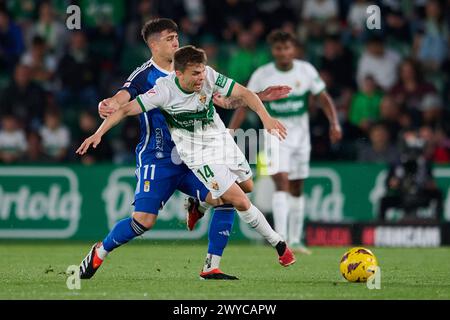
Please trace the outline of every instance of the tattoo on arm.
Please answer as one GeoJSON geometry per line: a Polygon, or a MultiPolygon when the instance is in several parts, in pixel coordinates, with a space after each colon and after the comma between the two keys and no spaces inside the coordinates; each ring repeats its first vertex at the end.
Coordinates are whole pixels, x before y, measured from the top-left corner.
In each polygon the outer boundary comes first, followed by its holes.
{"type": "Polygon", "coordinates": [[[226,103],[224,107],[222,108],[227,109],[231,109],[229,110],[237,109],[241,107],[245,107],[246,105],[242,98],[235,97],[229,97],[225,98],[226,103]]]}
{"type": "MultiPolygon", "coordinates": [[[[226,99],[225,97],[226,105],[226,106],[222,108],[229,109],[238,109],[242,107],[247,107],[247,106],[242,98],[234,97],[227,97],[226,99]]],[[[256,93],[258,95],[259,93],[260,92],[256,93]]]]}

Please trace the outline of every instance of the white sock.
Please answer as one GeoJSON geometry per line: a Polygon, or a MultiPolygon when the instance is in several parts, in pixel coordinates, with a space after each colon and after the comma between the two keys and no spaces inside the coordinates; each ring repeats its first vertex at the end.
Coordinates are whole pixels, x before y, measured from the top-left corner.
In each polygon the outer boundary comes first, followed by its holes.
{"type": "Polygon", "coordinates": [[[284,191],[277,191],[273,194],[272,201],[272,208],[274,223],[275,231],[280,234],[283,238],[287,238],[288,219],[289,207],[289,194],[284,191]]]}
{"type": "Polygon", "coordinates": [[[252,203],[251,206],[247,211],[241,211],[237,210],[242,220],[247,223],[269,242],[272,246],[276,246],[279,241],[283,241],[283,238],[271,228],[265,217],[258,208],[257,209],[252,203]]]}
{"type": "Polygon", "coordinates": [[[214,269],[219,268],[221,257],[221,256],[216,255],[208,253],[206,257],[205,263],[202,271],[204,272],[208,272],[214,269]]]}
{"type": "Polygon", "coordinates": [[[107,256],[110,253],[104,249],[103,245],[99,246],[101,247],[96,248],[96,253],[98,257],[102,260],[104,260],[107,256]]]}
{"type": "Polygon", "coordinates": [[[302,237],[305,208],[305,199],[303,195],[299,197],[290,196],[290,207],[288,229],[289,229],[288,234],[288,241],[289,245],[300,245],[302,237]]]}

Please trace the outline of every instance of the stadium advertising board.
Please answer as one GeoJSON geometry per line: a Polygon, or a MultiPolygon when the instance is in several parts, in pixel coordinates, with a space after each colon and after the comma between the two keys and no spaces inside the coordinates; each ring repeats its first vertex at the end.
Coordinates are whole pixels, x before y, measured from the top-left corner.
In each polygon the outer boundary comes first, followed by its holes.
{"type": "Polygon", "coordinates": [[[43,168],[31,167],[0,167],[0,238],[55,238],[64,239],[74,237],[79,230],[79,221],[81,217],[81,206],[82,198],[80,193],[78,177],[71,169],[60,167],[43,168]]]}
{"type": "MultiPolygon", "coordinates": [[[[102,238],[118,220],[122,219],[131,213],[135,184],[134,168],[108,165],[84,166],[73,165],[69,166],[0,166],[0,238],[9,239],[64,239],[97,240],[102,238]]],[[[367,223],[373,222],[376,217],[378,202],[384,191],[384,178],[386,174],[384,166],[358,164],[325,164],[314,165],[305,186],[306,202],[306,216],[310,226],[316,223],[343,224],[333,229],[323,228],[307,229],[306,234],[311,245],[321,245],[334,244],[347,245],[353,238],[352,232],[344,224],[367,223]]],[[[176,193],[165,205],[159,216],[157,224],[151,232],[144,234],[143,238],[154,239],[206,239],[209,220],[209,215],[202,219],[193,232],[188,232],[185,225],[184,194],[176,193]]],[[[382,229],[374,228],[374,245],[389,245],[385,239],[392,239],[391,244],[405,245],[399,238],[408,239],[420,233],[427,237],[428,241],[437,243],[435,231],[404,231],[400,237],[395,229],[382,229]]],[[[256,179],[255,189],[251,197],[255,204],[265,213],[270,215],[273,184],[269,176],[261,176],[256,179]]],[[[445,219],[450,222],[450,167],[436,167],[435,172],[437,181],[445,195],[445,219]]],[[[236,217],[232,235],[232,239],[258,239],[257,234],[236,217]]],[[[391,215],[395,219],[395,211],[391,215]]],[[[423,212],[424,217],[429,213],[423,212]]]]}
{"type": "Polygon", "coordinates": [[[450,223],[440,224],[427,223],[423,224],[399,223],[392,224],[392,223],[383,224],[375,223],[350,223],[334,224],[310,222],[306,228],[306,235],[305,239],[308,246],[346,246],[357,245],[381,247],[438,247],[442,245],[450,243],[449,235],[450,231],[450,223]]]}

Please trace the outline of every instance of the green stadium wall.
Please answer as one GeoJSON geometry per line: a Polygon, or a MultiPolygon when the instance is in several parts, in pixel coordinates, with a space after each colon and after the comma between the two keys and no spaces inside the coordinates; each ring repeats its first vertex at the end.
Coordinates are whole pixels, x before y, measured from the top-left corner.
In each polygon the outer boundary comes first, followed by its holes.
{"type": "MultiPolygon", "coordinates": [[[[83,166],[77,165],[65,166],[0,166],[0,239],[56,239],[97,240],[102,239],[117,221],[131,214],[135,184],[134,167],[106,165],[83,166]]],[[[307,220],[312,223],[347,224],[370,223],[375,220],[379,200],[384,191],[385,166],[353,163],[320,163],[312,166],[310,176],[305,185],[307,205],[306,212],[307,220]]],[[[207,239],[209,216],[201,220],[193,232],[187,231],[185,224],[184,195],[177,192],[164,207],[153,230],[144,234],[143,239],[207,239]]],[[[269,176],[261,176],[256,179],[255,189],[251,196],[254,203],[271,219],[271,195],[273,191],[273,184],[269,176]]],[[[437,181],[445,196],[445,219],[450,222],[450,166],[435,166],[434,171],[437,181]]],[[[260,239],[253,230],[236,218],[232,239],[260,239]]],[[[149,187],[157,189],[157,181],[149,187]]]]}

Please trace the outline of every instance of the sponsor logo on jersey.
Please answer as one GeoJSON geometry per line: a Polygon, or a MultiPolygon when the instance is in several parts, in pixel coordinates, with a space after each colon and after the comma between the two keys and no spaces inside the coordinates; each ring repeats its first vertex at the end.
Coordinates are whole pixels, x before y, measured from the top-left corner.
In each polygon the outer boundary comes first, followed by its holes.
{"type": "Polygon", "coordinates": [[[124,87],[129,87],[131,84],[132,83],[128,81],[124,83],[123,86],[124,87]]]}
{"type": "Polygon", "coordinates": [[[224,88],[227,82],[228,78],[221,74],[220,73],[215,83],[218,86],[222,88],[224,88]]]}
{"type": "MultiPolygon", "coordinates": [[[[155,138],[156,144],[155,148],[160,151],[164,151],[163,144],[163,132],[161,128],[155,128],[155,138]]],[[[158,158],[158,154],[162,154],[161,152],[157,152],[156,155],[157,159],[158,158]]]]}
{"type": "Polygon", "coordinates": [[[280,112],[288,112],[297,111],[305,106],[304,101],[298,100],[300,101],[274,101],[270,102],[270,107],[273,111],[280,112]]]}

